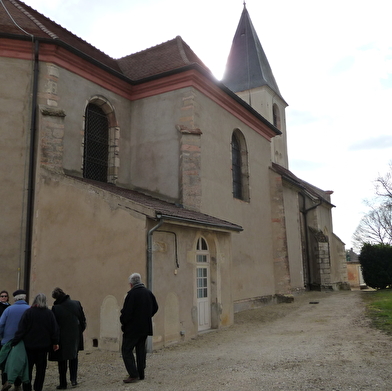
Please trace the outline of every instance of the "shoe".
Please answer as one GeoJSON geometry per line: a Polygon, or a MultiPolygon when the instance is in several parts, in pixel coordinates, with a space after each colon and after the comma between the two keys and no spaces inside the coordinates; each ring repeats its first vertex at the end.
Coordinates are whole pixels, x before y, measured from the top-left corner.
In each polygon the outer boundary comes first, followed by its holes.
{"type": "Polygon", "coordinates": [[[5,382],[6,383],[2,386],[1,391],[6,391],[8,390],[13,386],[7,382],[9,381],[5,382]]]}
{"type": "Polygon", "coordinates": [[[59,390],[67,389],[67,385],[59,385],[55,388],[59,390]]]}
{"type": "Polygon", "coordinates": [[[76,381],[72,381],[71,383],[72,387],[76,387],[78,384],[76,381]]]}
{"type": "Polygon", "coordinates": [[[139,374],[139,380],[144,380],[145,378],[144,371],[140,371],[139,374]]]}
{"type": "Polygon", "coordinates": [[[137,378],[133,378],[129,376],[129,377],[123,380],[124,383],[133,383],[139,380],[137,378]]]}
{"type": "Polygon", "coordinates": [[[15,386],[13,391],[22,391],[22,387],[20,384],[19,386],[15,386]]]}

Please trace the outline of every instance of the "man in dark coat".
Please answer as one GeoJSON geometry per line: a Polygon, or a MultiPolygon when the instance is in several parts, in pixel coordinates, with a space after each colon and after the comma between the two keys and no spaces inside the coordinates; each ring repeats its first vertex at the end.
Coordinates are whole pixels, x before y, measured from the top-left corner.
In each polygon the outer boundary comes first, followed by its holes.
{"type": "Polygon", "coordinates": [[[133,273],[129,278],[131,290],[127,293],[121,313],[120,320],[122,327],[123,334],[122,351],[122,355],[125,366],[128,373],[128,378],[124,379],[124,383],[130,383],[144,379],[144,372],[146,364],[146,343],[147,337],[153,335],[152,318],[159,308],[155,297],[151,291],[147,289],[141,281],[141,276],[137,273],[133,273]],[[134,347],[136,350],[136,364],[133,352],[134,347]]]}
{"type": "Polygon", "coordinates": [[[60,382],[56,389],[67,389],[67,381],[66,376],[68,364],[69,363],[70,380],[73,387],[77,386],[78,356],[78,351],[84,348],[82,332],[86,329],[86,320],[84,312],[80,302],[75,300],[71,300],[69,295],[65,294],[63,290],[57,287],[52,291],[52,296],[55,300],[52,309],[60,329],[60,348],[57,352],[53,352],[48,358],[52,361],[58,361],[58,367],[60,382]]]}

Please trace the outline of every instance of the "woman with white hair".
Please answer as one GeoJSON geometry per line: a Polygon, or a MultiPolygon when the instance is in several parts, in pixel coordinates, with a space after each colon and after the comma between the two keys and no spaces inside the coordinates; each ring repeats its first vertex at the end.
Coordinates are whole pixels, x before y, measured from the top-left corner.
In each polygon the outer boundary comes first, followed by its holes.
{"type": "Polygon", "coordinates": [[[32,389],[31,384],[33,367],[36,366],[36,374],[34,382],[34,391],[42,391],[45,377],[47,362],[47,353],[51,348],[55,351],[59,349],[59,329],[54,315],[52,311],[48,309],[46,302],[46,297],[43,293],[39,293],[35,298],[31,307],[25,311],[20,321],[18,329],[13,340],[12,345],[16,345],[23,339],[29,364],[29,373],[30,383],[27,387],[23,385],[25,391],[32,389]]]}

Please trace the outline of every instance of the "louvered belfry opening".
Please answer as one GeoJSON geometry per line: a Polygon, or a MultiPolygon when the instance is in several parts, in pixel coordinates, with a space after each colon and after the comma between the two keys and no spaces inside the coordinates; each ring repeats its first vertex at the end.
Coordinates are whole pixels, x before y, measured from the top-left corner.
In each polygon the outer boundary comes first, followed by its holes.
{"type": "Polygon", "coordinates": [[[86,109],[85,118],[84,153],[83,160],[83,177],[103,182],[107,182],[108,166],[108,143],[109,133],[107,116],[99,106],[89,103],[86,109]]]}

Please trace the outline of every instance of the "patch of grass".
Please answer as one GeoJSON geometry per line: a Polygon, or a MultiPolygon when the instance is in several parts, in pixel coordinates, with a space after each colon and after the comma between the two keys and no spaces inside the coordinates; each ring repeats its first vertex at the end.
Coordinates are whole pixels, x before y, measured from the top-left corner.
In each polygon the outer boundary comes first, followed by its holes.
{"type": "Polygon", "coordinates": [[[391,335],[392,335],[392,289],[385,289],[371,292],[367,292],[364,296],[364,300],[367,308],[366,313],[371,320],[373,326],[391,335]]]}

